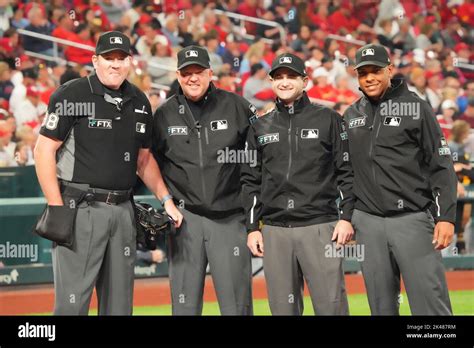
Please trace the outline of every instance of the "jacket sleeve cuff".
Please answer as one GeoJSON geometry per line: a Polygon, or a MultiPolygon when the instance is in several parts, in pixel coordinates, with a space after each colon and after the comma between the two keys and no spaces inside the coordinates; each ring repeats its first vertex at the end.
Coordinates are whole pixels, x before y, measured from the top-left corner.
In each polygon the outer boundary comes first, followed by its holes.
{"type": "Polygon", "coordinates": [[[446,216],[441,216],[437,217],[434,217],[434,219],[436,223],[441,221],[446,222],[453,223],[451,224],[455,225],[455,218],[451,218],[446,216]]]}

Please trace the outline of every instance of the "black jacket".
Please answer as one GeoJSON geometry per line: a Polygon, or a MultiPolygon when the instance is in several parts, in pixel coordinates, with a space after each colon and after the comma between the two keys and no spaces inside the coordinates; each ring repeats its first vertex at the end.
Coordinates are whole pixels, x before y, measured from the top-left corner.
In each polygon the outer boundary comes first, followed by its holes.
{"type": "Polygon", "coordinates": [[[356,197],[355,208],[378,216],[392,216],[409,212],[417,212],[430,209],[437,221],[455,222],[456,192],[456,178],[449,149],[434,115],[429,105],[407,89],[406,83],[401,80],[392,80],[392,85],[378,103],[371,102],[368,97],[364,96],[348,108],[344,115],[347,127],[351,156],[354,172],[354,193],[356,197]]]}
{"type": "Polygon", "coordinates": [[[277,101],[276,109],[257,120],[251,127],[247,138],[248,150],[257,152],[257,164],[254,168],[248,165],[244,166],[242,175],[243,199],[246,210],[248,232],[260,229],[258,223],[261,217],[265,224],[289,227],[296,226],[305,226],[338,220],[337,198],[342,198],[339,206],[341,218],[350,221],[352,214],[353,197],[352,192],[352,171],[349,159],[347,136],[344,130],[342,117],[331,109],[311,103],[305,92],[302,96],[290,110],[277,101]]]}
{"type": "Polygon", "coordinates": [[[243,210],[240,193],[240,165],[239,161],[224,157],[226,150],[245,150],[245,142],[250,122],[255,118],[255,108],[243,98],[237,95],[217,88],[211,83],[206,99],[202,106],[201,118],[196,121],[181,90],[175,95],[170,98],[155,111],[153,133],[154,143],[153,150],[168,188],[178,204],[191,212],[209,217],[224,217],[243,210]]]}

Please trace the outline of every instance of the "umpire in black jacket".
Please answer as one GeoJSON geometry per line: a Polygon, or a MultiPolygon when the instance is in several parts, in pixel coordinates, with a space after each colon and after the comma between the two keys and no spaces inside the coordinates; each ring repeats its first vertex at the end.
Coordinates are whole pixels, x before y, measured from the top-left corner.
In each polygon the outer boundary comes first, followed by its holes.
{"type": "Polygon", "coordinates": [[[252,315],[251,274],[251,256],[246,244],[245,218],[240,197],[240,161],[245,150],[245,141],[250,121],[255,118],[255,108],[243,98],[232,93],[217,88],[211,83],[212,72],[207,51],[199,46],[189,46],[178,52],[178,80],[180,87],[178,93],[167,100],[154,114],[154,149],[165,180],[173,197],[165,197],[175,201],[182,210],[184,217],[183,225],[170,240],[169,258],[172,299],[172,310],[174,315],[200,315],[202,311],[204,282],[208,262],[222,315],[252,315]]]}
{"type": "Polygon", "coordinates": [[[400,274],[402,274],[412,314],[417,315],[451,315],[451,307],[440,251],[451,243],[454,230],[456,203],[456,178],[449,149],[430,106],[408,90],[405,82],[401,80],[391,80],[393,68],[386,50],[383,46],[370,44],[360,48],[356,54],[356,66],[360,88],[365,95],[347,109],[344,115],[348,130],[350,150],[354,171],[354,192],[356,200],[352,221],[355,228],[357,243],[365,245],[365,258],[361,264],[372,315],[399,315],[400,274]]]}
{"type": "Polygon", "coordinates": [[[349,313],[342,266],[342,258],[336,255],[334,241],[341,245],[349,241],[354,233],[350,223],[352,212],[352,171],[349,160],[347,138],[341,116],[327,107],[312,104],[303,89],[308,83],[303,61],[293,54],[282,54],[274,60],[270,74],[272,78],[272,87],[277,96],[276,109],[265,115],[252,125],[247,138],[249,153],[256,153],[257,161],[254,167],[249,165],[244,167],[242,177],[243,193],[247,216],[248,245],[254,255],[264,257],[265,274],[271,311],[275,315],[301,315],[303,311],[303,277],[307,281],[315,313],[325,315],[341,315],[349,313]],[[258,225],[261,218],[264,225],[261,233],[258,225]],[[339,197],[339,213],[336,202],[339,197]]]}

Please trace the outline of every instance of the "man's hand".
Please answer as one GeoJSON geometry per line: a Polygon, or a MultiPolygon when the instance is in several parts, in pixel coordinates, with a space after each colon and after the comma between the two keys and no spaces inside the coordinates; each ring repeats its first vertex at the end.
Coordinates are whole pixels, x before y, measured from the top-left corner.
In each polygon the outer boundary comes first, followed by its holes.
{"type": "Polygon", "coordinates": [[[351,240],[354,234],[354,231],[352,226],[350,222],[343,220],[339,220],[335,227],[331,241],[336,241],[336,248],[338,248],[347,243],[351,240]]]}
{"type": "Polygon", "coordinates": [[[264,255],[264,250],[263,237],[261,232],[257,230],[252,232],[248,234],[247,245],[254,256],[261,257],[265,256],[264,255]]]}
{"type": "Polygon", "coordinates": [[[439,221],[435,226],[434,230],[434,234],[432,244],[434,244],[436,250],[441,250],[449,246],[453,238],[454,232],[454,224],[444,221],[439,221]]]}
{"type": "Polygon", "coordinates": [[[162,250],[156,249],[151,251],[152,259],[153,263],[159,263],[163,262],[164,258],[164,253],[162,250]]]}
{"type": "Polygon", "coordinates": [[[165,202],[164,207],[164,208],[166,212],[175,222],[174,224],[176,228],[180,228],[183,218],[183,216],[179,209],[176,207],[172,199],[170,199],[165,202]]]}
{"type": "Polygon", "coordinates": [[[464,169],[467,170],[473,169],[472,168],[470,164],[465,164],[457,162],[458,163],[454,163],[454,169],[456,173],[458,173],[464,169]]]}

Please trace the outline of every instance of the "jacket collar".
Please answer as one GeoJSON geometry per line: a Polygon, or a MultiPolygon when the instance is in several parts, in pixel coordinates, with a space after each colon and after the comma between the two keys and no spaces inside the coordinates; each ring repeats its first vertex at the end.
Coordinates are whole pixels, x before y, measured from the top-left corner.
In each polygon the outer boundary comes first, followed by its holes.
{"type": "MultiPolygon", "coordinates": [[[[303,91],[303,94],[299,99],[295,101],[294,106],[294,110],[293,108],[294,113],[298,113],[299,112],[308,105],[312,104],[311,103],[311,102],[305,91],[303,91]]],[[[276,106],[279,111],[288,111],[288,107],[286,107],[284,103],[278,98],[276,100],[276,106]]]]}

